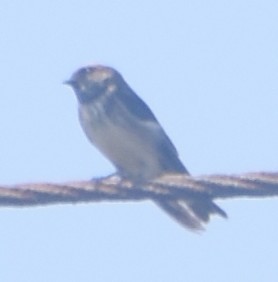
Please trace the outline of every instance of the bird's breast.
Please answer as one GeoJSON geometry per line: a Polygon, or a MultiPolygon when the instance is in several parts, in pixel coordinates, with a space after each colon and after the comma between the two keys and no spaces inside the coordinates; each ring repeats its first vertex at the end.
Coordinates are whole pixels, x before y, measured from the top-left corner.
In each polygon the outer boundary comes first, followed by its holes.
{"type": "MultiPolygon", "coordinates": [[[[123,123],[124,117],[122,116],[118,119],[116,116],[108,115],[100,103],[94,103],[94,105],[81,105],[79,109],[79,116],[81,125],[89,140],[114,164],[119,171],[121,173],[128,177],[139,179],[147,179],[155,177],[159,174],[161,169],[159,161],[159,157],[155,146],[155,142],[151,142],[150,133],[148,130],[136,125],[136,122],[130,124],[130,117],[127,118],[129,122],[123,123]]],[[[118,114],[125,114],[121,112],[118,114]]]]}

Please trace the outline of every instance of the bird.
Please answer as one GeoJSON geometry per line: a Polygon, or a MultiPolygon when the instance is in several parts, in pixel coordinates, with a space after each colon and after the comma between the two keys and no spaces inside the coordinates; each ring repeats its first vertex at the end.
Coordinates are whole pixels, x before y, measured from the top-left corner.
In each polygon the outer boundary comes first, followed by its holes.
{"type": "MultiPolygon", "coordinates": [[[[117,70],[111,67],[102,65],[90,65],[81,68],[74,72],[70,78],[64,82],[72,88],[76,95],[78,102],[79,121],[84,132],[90,142],[115,166],[117,173],[122,179],[126,179],[138,184],[142,184],[168,174],[189,175],[188,171],[179,158],[177,150],[172,142],[149,107],[132,89],[117,70]]],[[[228,215],[208,197],[197,199],[181,200],[165,199],[154,200],[156,204],[183,226],[193,230],[203,230],[203,224],[208,222],[211,214],[217,214],[223,217],[228,215]]]]}

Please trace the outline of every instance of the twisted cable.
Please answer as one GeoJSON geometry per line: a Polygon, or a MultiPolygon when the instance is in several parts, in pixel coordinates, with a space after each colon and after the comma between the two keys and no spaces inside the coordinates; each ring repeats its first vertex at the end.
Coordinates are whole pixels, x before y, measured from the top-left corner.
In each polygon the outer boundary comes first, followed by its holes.
{"type": "Polygon", "coordinates": [[[219,199],[239,197],[269,197],[278,196],[278,173],[262,172],[237,175],[215,175],[199,176],[167,175],[146,184],[136,184],[123,180],[116,176],[112,176],[88,181],[77,181],[62,183],[37,183],[19,184],[7,186],[0,186],[0,206],[11,206],[15,207],[26,206],[72,203],[88,202],[111,201],[136,201],[147,200],[174,199],[178,200],[201,197],[209,197],[212,199],[219,199]]]}

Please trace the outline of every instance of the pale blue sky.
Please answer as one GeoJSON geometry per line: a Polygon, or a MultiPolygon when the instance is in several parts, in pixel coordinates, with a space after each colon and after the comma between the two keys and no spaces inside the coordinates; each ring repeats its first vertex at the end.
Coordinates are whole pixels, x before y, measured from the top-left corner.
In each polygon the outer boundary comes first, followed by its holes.
{"type": "MultiPolygon", "coordinates": [[[[78,67],[94,63],[107,64],[119,70],[131,86],[150,106],[176,146],[185,165],[193,175],[220,173],[226,174],[260,171],[278,171],[277,149],[278,99],[278,1],[257,1],[219,1],[128,1],[14,1],[2,0],[0,11],[0,87],[2,93],[0,155],[1,184],[7,184],[42,181],[55,182],[90,179],[94,176],[103,176],[113,172],[113,167],[87,141],[78,123],[75,98],[71,90],[62,84],[78,67]]],[[[106,203],[41,207],[20,209],[0,208],[0,281],[37,281],[139,281],[277,281],[278,238],[278,199],[238,200],[218,201],[229,215],[229,219],[213,218],[205,233],[198,235],[183,229],[150,202],[134,203],[106,203]]]]}

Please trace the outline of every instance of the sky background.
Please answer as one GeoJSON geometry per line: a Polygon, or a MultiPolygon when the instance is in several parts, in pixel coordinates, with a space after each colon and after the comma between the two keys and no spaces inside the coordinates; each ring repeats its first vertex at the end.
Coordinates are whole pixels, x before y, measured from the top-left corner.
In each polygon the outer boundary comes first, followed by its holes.
{"type": "MultiPolygon", "coordinates": [[[[113,173],[113,167],[86,139],[78,123],[76,100],[72,90],[62,84],[79,67],[95,63],[109,65],[119,70],[132,88],[151,108],[176,146],[185,165],[193,175],[214,174],[233,174],[249,172],[278,170],[278,135],[277,131],[278,117],[278,1],[241,0],[227,1],[220,0],[132,1],[83,0],[75,1],[24,1],[2,0],[0,10],[0,84],[1,94],[0,183],[4,185],[39,181],[56,182],[88,179],[113,173]]],[[[229,220],[214,217],[203,234],[195,234],[182,228],[150,202],[110,203],[64,205],[30,208],[0,208],[0,281],[35,281],[134,281],[222,281],[277,281],[278,271],[278,199],[236,199],[217,202],[229,214],[229,220]]]]}

